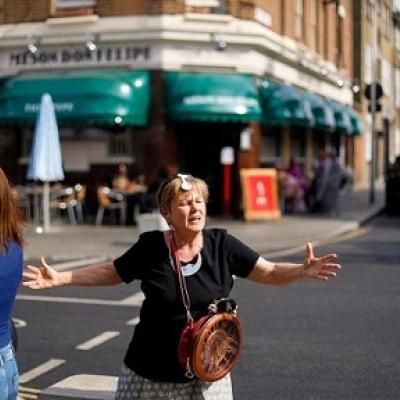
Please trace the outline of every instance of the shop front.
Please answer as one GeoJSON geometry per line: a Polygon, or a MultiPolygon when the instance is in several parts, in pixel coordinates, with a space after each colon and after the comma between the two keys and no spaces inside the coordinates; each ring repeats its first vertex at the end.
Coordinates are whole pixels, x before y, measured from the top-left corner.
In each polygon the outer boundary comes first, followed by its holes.
{"type": "Polygon", "coordinates": [[[307,148],[310,129],[314,126],[315,122],[310,103],[305,96],[304,92],[292,86],[281,83],[268,78],[261,81],[260,88],[260,95],[262,104],[263,114],[262,122],[263,128],[263,143],[261,155],[261,163],[266,166],[288,166],[291,158],[295,158],[305,169],[308,157],[307,148]]]}
{"type": "Polygon", "coordinates": [[[241,153],[248,150],[243,141],[243,136],[252,123],[260,121],[261,117],[261,110],[258,93],[252,76],[244,74],[225,74],[174,72],[167,72],[165,76],[166,92],[166,105],[168,118],[171,122],[177,139],[177,152],[180,169],[189,172],[206,180],[210,188],[211,197],[209,207],[210,214],[238,215],[240,211],[240,188],[239,171],[242,166],[241,153]],[[226,159],[223,154],[230,154],[226,159]],[[229,204],[226,209],[227,199],[229,204]]]}
{"type": "Polygon", "coordinates": [[[53,100],[59,129],[65,175],[64,184],[69,185],[80,183],[88,186],[88,198],[92,197],[95,204],[95,186],[102,183],[108,183],[116,169],[116,165],[121,162],[133,165],[134,157],[132,145],[135,132],[147,124],[150,102],[150,75],[148,71],[134,71],[118,69],[83,69],[79,70],[57,70],[45,73],[35,72],[25,72],[13,77],[3,78],[0,83],[0,136],[14,138],[9,142],[10,156],[7,156],[7,150],[3,147],[2,162],[13,182],[20,184],[26,184],[26,169],[29,162],[33,132],[39,110],[41,96],[45,93],[49,93],[53,100]]]}
{"type": "Polygon", "coordinates": [[[81,70],[57,70],[45,73],[33,72],[22,73],[16,76],[2,79],[0,85],[0,123],[2,132],[13,132],[18,139],[19,152],[15,178],[19,182],[24,181],[25,169],[30,153],[30,144],[40,104],[40,99],[43,93],[49,93],[53,99],[60,133],[64,166],[67,178],[74,178],[96,174],[96,165],[108,159],[110,161],[125,157],[127,161],[133,157],[129,144],[136,128],[147,124],[150,98],[150,74],[146,71],[135,71],[111,69],[83,69],[81,70]]]}

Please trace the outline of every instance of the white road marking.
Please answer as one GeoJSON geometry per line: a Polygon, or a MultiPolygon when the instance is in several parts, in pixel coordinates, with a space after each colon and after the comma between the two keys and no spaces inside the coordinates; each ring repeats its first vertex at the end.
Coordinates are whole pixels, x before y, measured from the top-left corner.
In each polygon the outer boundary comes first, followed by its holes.
{"type": "Polygon", "coordinates": [[[47,302],[62,303],[78,304],[95,305],[118,306],[139,306],[143,303],[144,296],[142,292],[138,292],[133,295],[123,299],[119,300],[108,300],[85,298],[66,297],[56,296],[28,295],[17,295],[16,298],[18,300],[47,302]]]}
{"type": "MultiPolygon", "coordinates": [[[[362,236],[369,232],[371,230],[368,228],[362,228],[346,232],[340,235],[334,236],[324,239],[312,241],[313,248],[322,245],[338,243],[346,240],[362,236]]],[[[266,253],[260,255],[266,259],[271,258],[279,258],[291,255],[305,252],[305,245],[295,246],[291,248],[275,251],[273,251],[266,253]]]]}
{"type": "Polygon", "coordinates": [[[83,266],[88,265],[94,264],[106,261],[108,260],[108,257],[104,255],[95,257],[77,260],[73,261],[69,261],[61,263],[51,265],[54,269],[58,271],[62,271],[72,269],[83,266]]]}
{"type": "Polygon", "coordinates": [[[134,294],[125,298],[125,299],[120,300],[120,303],[126,305],[140,306],[143,302],[144,298],[144,296],[143,292],[138,292],[134,294]]]}
{"type": "Polygon", "coordinates": [[[127,325],[131,326],[135,326],[139,323],[140,319],[139,317],[134,317],[134,318],[127,321],[126,324],[127,325]]]}
{"type": "Polygon", "coordinates": [[[26,372],[20,375],[20,383],[24,384],[42,375],[55,368],[56,368],[65,363],[65,360],[61,359],[49,359],[49,360],[43,363],[29,371],[26,372]]]}
{"type": "Polygon", "coordinates": [[[17,318],[13,317],[12,319],[16,328],[22,328],[27,326],[26,320],[25,322],[24,320],[17,318]]]}
{"type": "Polygon", "coordinates": [[[76,349],[81,350],[90,350],[95,347],[119,335],[121,333],[117,331],[106,331],[108,332],[104,332],[97,336],[77,346],[76,349]]]}

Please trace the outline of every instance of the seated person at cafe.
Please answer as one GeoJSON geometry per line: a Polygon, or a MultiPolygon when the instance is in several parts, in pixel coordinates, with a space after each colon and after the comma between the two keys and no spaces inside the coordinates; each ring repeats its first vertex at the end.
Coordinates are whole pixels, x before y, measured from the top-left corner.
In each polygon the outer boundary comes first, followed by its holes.
{"type": "Polygon", "coordinates": [[[118,168],[117,173],[112,180],[112,186],[113,190],[120,192],[126,192],[131,184],[131,181],[129,177],[127,164],[123,163],[122,163],[117,166],[119,167],[118,168]]]}
{"type": "Polygon", "coordinates": [[[123,163],[118,165],[118,171],[117,175],[113,178],[112,183],[112,189],[124,195],[127,207],[126,212],[126,225],[136,225],[135,210],[136,206],[140,207],[141,201],[141,197],[146,191],[146,186],[141,183],[143,179],[139,179],[142,176],[138,176],[138,179],[132,179],[130,178],[127,165],[123,163]]]}

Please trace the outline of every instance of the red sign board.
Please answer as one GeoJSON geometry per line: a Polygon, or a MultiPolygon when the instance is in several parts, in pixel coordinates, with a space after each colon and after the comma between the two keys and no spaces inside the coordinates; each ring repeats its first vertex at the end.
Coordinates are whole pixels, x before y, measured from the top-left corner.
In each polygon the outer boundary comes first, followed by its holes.
{"type": "Polygon", "coordinates": [[[255,219],[265,219],[280,218],[281,215],[279,206],[277,188],[277,175],[275,169],[243,169],[241,172],[241,178],[243,198],[244,208],[244,215],[246,220],[255,219]]]}

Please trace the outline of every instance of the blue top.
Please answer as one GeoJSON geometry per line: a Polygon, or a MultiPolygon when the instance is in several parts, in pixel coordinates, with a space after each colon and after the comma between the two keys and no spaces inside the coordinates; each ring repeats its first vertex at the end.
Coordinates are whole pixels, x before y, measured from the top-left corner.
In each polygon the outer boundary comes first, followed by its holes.
{"type": "Polygon", "coordinates": [[[2,348],[9,344],[11,340],[10,321],[13,306],[18,287],[22,279],[23,261],[23,252],[21,246],[15,242],[13,242],[6,246],[0,256],[0,348],[2,348]]]}

